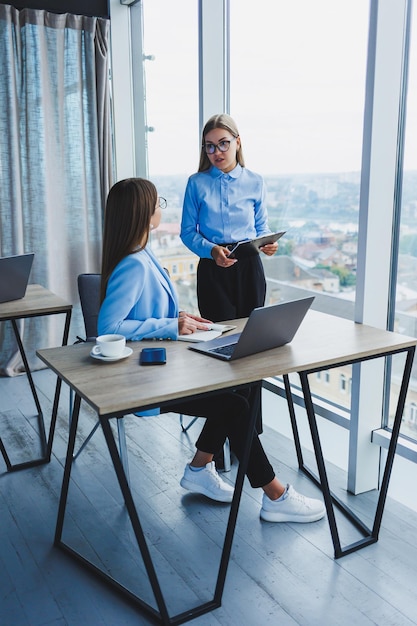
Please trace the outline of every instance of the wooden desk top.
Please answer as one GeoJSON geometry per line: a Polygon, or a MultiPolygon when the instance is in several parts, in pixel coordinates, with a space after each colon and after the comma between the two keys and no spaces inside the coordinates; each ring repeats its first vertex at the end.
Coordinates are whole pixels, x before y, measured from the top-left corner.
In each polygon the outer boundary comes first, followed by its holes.
{"type": "MultiPolygon", "coordinates": [[[[38,350],[37,354],[41,360],[68,384],[101,415],[124,414],[139,408],[157,406],[164,402],[260,380],[268,377],[338,365],[354,360],[395,352],[417,345],[417,339],[359,324],[340,318],[310,310],[292,342],[284,346],[230,362],[226,362],[197,353],[188,349],[189,343],[171,341],[155,342],[149,341],[127,342],[134,352],[131,356],[118,362],[108,363],[96,360],[89,356],[92,343],[38,350]],[[142,348],[165,346],[167,353],[167,364],[160,366],[139,366],[139,354],[142,348]]],[[[239,331],[246,320],[236,320],[239,331]]]]}
{"type": "Polygon", "coordinates": [[[44,315],[56,313],[67,312],[72,309],[72,305],[40,285],[34,284],[30,284],[27,288],[25,297],[18,300],[8,302],[0,303],[0,321],[44,315]]]}

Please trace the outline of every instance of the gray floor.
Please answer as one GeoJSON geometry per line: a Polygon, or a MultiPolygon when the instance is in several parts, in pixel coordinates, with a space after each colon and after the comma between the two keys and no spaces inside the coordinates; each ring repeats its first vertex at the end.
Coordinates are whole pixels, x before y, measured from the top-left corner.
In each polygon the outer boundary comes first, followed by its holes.
{"type": "MultiPolygon", "coordinates": [[[[335,561],[327,519],[313,524],[270,524],[259,522],[260,492],[245,485],[221,608],[190,622],[200,626],[318,625],[417,625],[417,598],[415,587],[417,568],[417,514],[388,499],[378,543],[335,561]]],[[[0,458],[0,622],[1,626],[90,625],[114,626],[151,623],[141,612],[53,544],[58,499],[61,485],[68,430],[68,398],[64,388],[51,464],[8,474],[0,458]]],[[[190,458],[201,423],[197,422],[185,436],[180,430],[178,416],[171,414],[148,420],[126,417],[131,477],[135,497],[141,500],[142,523],[171,614],[212,598],[228,507],[183,491],[178,483],[186,461],[190,458]]],[[[128,586],[153,602],[104,442],[100,430],[74,465],[64,539],[128,586]]],[[[12,379],[0,378],[0,434],[14,463],[37,451],[36,420],[25,376],[12,379]]],[[[308,495],[320,495],[317,489],[297,468],[293,443],[266,427],[262,439],[278,475],[308,495]]],[[[51,373],[43,370],[35,375],[46,417],[50,414],[54,383],[51,373]]],[[[377,493],[348,498],[359,515],[371,524],[377,493]]],[[[345,499],[344,476],[330,467],[331,487],[345,499]]],[[[96,416],[85,408],[80,419],[80,438],[87,434],[96,416]]],[[[339,519],[342,544],[359,538],[343,519],[339,519]]],[[[225,479],[234,481],[236,463],[225,479]]]]}

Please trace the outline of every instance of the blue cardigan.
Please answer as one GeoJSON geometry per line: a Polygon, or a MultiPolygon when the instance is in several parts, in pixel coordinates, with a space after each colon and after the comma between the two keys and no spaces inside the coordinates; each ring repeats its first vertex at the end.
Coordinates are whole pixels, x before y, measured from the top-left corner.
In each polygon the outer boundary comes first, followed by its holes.
{"type": "MultiPolygon", "coordinates": [[[[173,285],[164,269],[150,250],[145,249],[125,257],[116,267],[112,273],[108,282],[105,298],[101,306],[98,319],[98,334],[122,334],[129,340],[156,339],[171,339],[176,340],[178,336],[178,319],[179,311],[177,297],[173,285]]],[[[151,416],[159,414],[159,409],[155,408],[135,414],[142,416],[151,416]]]]}
{"type": "Polygon", "coordinates": [[[98,334],[122,334],[129,340],[156,339],[171,339],[176,340],[178,336],[178,319],[179,311],[178,302],[174,287],[167,274],[149,248],[145,248],[124,258],[113,271],[108,282],[105,298],[101,306],[98,318],[98,334]]]}

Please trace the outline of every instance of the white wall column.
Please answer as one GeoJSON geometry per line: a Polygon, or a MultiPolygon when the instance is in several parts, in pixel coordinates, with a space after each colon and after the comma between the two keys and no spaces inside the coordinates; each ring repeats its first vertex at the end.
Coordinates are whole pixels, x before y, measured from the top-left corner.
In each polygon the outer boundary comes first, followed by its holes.
{"type": "MultiPolygon", "coordinates": [[[[403,55],[407,0],[373,0],[372,4],[364,135],[359,230],[355,321],[386,329],[387,323],[390,280],[392,231],[398,147],[398,136],[402,81],[403,55]]],[[[384,376],[384,363],[379,360],[355,366],[353,371],[351,435],[350,442],[348,489],[355,494],[378,487],[379,467],[379,449],[371,444],[371,431],[381,426],[384,376]]]]}
{"type": "Polygon", "coordinates": [[[200,126],[201,130],[209,117],[217,113],[228,112],[229,104],[228,76],[229,72],[229,53],[228,0],[199,0],[199,60],[200,126]]]}
{"type": "Polygon", "coordinates": [[[120,5],[120,0],[110,0],[111,36],[111,67],[112,101],[114,141],[116,168],[116,181],[134,175],[135,171],[134,115],[133,108],[132,59],[130,13],[130,7],[120,5]]]}

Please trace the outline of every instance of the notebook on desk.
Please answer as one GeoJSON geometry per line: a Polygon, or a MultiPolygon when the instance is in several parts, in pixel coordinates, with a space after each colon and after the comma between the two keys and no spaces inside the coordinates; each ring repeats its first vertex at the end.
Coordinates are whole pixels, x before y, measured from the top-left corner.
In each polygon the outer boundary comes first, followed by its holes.
{"type": "Polygon", "coordinates": [[[0,303],[22,299],[25,295],[33,262],[34,256],[33,252],[28,254],[18,255],[0,258],[0,303]]]}
{"type": "Polygon", "coordinates": [[[222,360],[233,360],[278,347],[290,342],[294,337],[314,299],[314,296],[265,307],[260,307],[253,310],[242,332],[215,339],[211,341],[194,344],[188,348],[222,360]]]}

